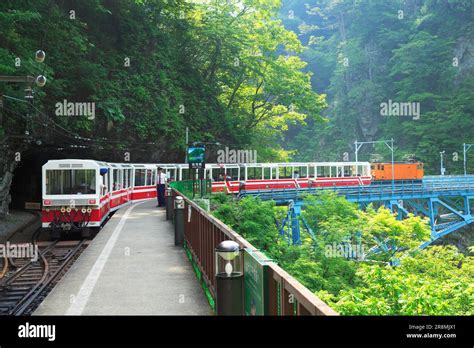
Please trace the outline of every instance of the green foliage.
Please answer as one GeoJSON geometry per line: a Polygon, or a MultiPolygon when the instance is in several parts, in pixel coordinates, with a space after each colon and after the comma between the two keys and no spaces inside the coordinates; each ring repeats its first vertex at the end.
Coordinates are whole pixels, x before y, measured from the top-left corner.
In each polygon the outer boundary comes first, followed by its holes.
{"type": "Polygon", "coordinates": [[[277,207],[271,202],[264,202],[251,198],[235,200],[223,194],[212,196],[213,213],[258,248],[263,251],[283,268],[336,310],[345,315],[472,315],[474,263],[473,257],[464,255],[452,246],[435,246],[419,251],[418,246],[429,238],[430,232],[427,222],[419,218],[411,216],[401,222],[386,209],[370,207],[365,211],[358,210],[357,206],[332,193],[326,193],[316,196],[307,196],[303,215],[317,237],[314,241],[307,235],[302,235],[302,246],[288,245],[286,239],[278,235],[274,220],[283,216],[286,208],[277,207]],[[332,247],[345,242],[362,245],[366,259],[351,259],[335,253],[332,247]],[[373,247],[378,247],[388,243],[396,247],[391,251],[374,254],[367,252],[373,247]],[[387,263],[395,257],[400,260],[400,265],[395,267],[387,263]]]}
{"type": "MultiPolygon", "coordinates": [[[[237,231],[253,245],[259,249],[271,251],[280,243],[279,238],[274,221],[274,202],[263,202],[250,198],[244,198],[236,204],[228,201],[220,204],[214,211],[214,215],[221,220],[237,231]]],[[[222,198],[216,198],[212,203],[222,202],[222,198]]]]}
{"type": "Polygon", "coordinates": [[[343,314],[358,315],[469,315],[473,315],[474,291],[472,284],[472,279],[474,275],[474,263],[473,258],[459,253],[454,247],[444,246],[433,246],[422,251],[413,256],[402,259],[400,266],[392,268],[376,265],[361,265],[357,273],[362,281],[362,285],[354,289],[341,291],[337,298],[329,297],[321,292],[321,297],[326,299],[333,306],[343,314]]]}
{"type": "MultiPolygon", "coordinates": [[[[32,112],[31,135],[46,145],[59,146],[80,145],[88,148],[89,155],[100,159],[122,160],[124,149],[132,152],[134,160],[182,161],[184,154],[184,133],[187,126],[190,130],[190,141],[216,141],[237,148],[252,147],[262,151],[259,159],[284,159],[287,153],[273,144],[280,138],[290,124],[303,123],[308,119],[317,120],[325,99],[312,90],[309,73],[303,71],[306,64],[295,54],[303,48],[294,32],[286,30],[279,20],[274,19],[280,2],[275,0],[257,0],[238,2],[220,0],[204,5],[202,1],[126,0],[108,1],[104,0],[59,2],[46,0],[31,1],[5,0],[0,3],[0,74],[17,75],[36,74],[43,70],[48,79],[46,86],[37,90],[35,97],[35,112],[24,103],[6,100],[7,120],[3,126],[10,135],[23,134],[25,125],[20,116],[32,112]],[[57,116],[54,105],[65,100],[72,102],[93,102],[97,105],[95,118],[57,116]],[[46,50],[46,61],[41,64],[34,62],[34,52],[40,48],[46,50]],[[21,66],[15,66],[16,57],[21,58],[21,66]]],[[[24,85],[1,84],[1,93],[23,99],[24,85]]]]}

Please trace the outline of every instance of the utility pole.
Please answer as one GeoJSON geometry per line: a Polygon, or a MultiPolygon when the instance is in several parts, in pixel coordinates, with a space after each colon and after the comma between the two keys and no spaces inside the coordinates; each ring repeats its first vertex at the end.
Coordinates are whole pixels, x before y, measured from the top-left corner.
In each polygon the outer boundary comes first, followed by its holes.
{"type": "Polygon", "coordinates": [[[189,127],[186,127],[185,141],[186,145],[185,162],[186,163],[188,163],[188,156],[189,140],[189,127]]]}
{"type": "Polygon", "coordinates": [[[464,172],[464,176],[467,176],[467,154],[468,152],[474,144],[468,144],[464,143],[463,146],[463,162],[464,172]]]}
{"type": "Polygon", "coordinates": [[[363,145],[368,144],[382,143],[386,145],[391,151],[391,155],[392,175],[392,191],[394,191],[394,142],[393,137],[390,141],[384,140],[377,141],[361,142],[355,141],[355,161],[358,162],[358,153],[360,149],[363,145]]]}
{"type": "Polygon", "coordinates": [[[445,173],[445,169],[443,163],[443,156],[445,153],[445,151],[441,151],[443,152],[440,152],[440,157],[441,161],[440,162],[440,172],[443,177],[445,173]]]}

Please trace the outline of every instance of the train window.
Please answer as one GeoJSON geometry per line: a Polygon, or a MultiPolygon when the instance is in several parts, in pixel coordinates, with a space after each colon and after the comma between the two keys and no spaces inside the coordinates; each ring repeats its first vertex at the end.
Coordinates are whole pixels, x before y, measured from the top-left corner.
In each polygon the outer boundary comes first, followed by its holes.
{"type": "Polygon", "coordinates": [[[132,171],[133,170],[129,169],[124,170],[127,172],[127,183],[126,181],[127,188],[131,187],[132,183],[131,181],[132,179],[132,171]]]}
{"type": "Polygon", "coordinates": [[[145,181],[146,171],[145,169],[135,169],[135,186],[143,186],[145,185],[145,181]]]}
{"type": "Polygon", "coordinates": [[[344,176],[346,177],[350,177],[355,176],[355,166],[345,166],[343,167],[344,171],[344,176]]]}
{"type": "Polygon", "coordinates": [[[182,180],[186,180],[190,179],[190,177],[189,168],[182,168],[181,179],[182,180]]]}
{"type": "Polygon", "coordinates": [[[382,165],[381,168],[381,170],[384,170],[384,165],[382,165]]]}
{"type": "Polygon", "coordinates": [[[228,176],[228,180],[239,180],[239,168],[227,168],[226,171],[226,175],[228,176]]]}
{"type": "Polygon", "coordinates": [[[123,188],[127,188],[129,187],[128,184],[128,170],[126,169],[124,170],[123,171],[123,188]]]}
{"type": "Polygon", "coordinates": [[[255,178],[255,169],[257,168],[253,167],[245,167],[246,172],[247,170],[247,175],[246,179],[249,180],[254,180],[255,178]]]}
{"type": "Polygon", "coordinates": [[[112,184],[111,191],[113,191],[117,190],[117,177],[118,173],[117,169],[112,169],[112,184]]]}
{"type": "Polygon", "coordinates": [[[78,170],[46,170],[46,194],[54,195],[59,194],[96,194],[96,170],[92,169],[82,169],[78,170]]]}
{"type": "Polygon", "coordinates": [[[119,169],[115,169],[114,172],[115,173],[114,180],[114,190],[121,190],[123,187],[123,171],[119,169]]]}
{"type": "Polygon", "coordinates": [[[114,191],[118,190],[119,186],[118,186],[119,184],[118,171],[119,173],[118,169],[113,169],[112,172],[112,191],[114,191]]]}
{"type": "Polygon", "coordinates": [[[146,186],[151,186],[152,184],[152,171],[151,169],[147,169],[146,172],[146,186]]]}
{"type": "Polygon", "coordinates": [[[246,179],[246,169],[248,168],[242,167],[241,166],[240,171],[239,180],[241,181],[245,181],[246,179]]]}
{"type": "Polygon", "coordinates": [[[307,178],[308,176],[308,167],[306,166],[302,166],[295,169],[294,177],[296,178],[298,176],[300,178],[307,178]]]}
{"type": "Polygon", "coordinates": [[[330,167],[322,167],[321,170],[321,174],[322,172],[321,176],[324,177],[329,177],[331,176],[331,172],[330,167]]]}
{"type": "Polygon", "coordinates": [[[118,170],[118,186],[117,184],[118,189],[122,189],[123,187],[123,170],[118,170]]]}
{"type": "Polygon", "coordinates": [[[330,177],[331,173],[330,171],[330,167],[324,166],[318,166],[317,169],[317,176],[320,177],[330,177]]]}
{"type": "Polygon", "coordinates": [[[109,172],[106,173],[106,174],[102,176],[103,191],[103,195],[107,194],[109,191],[109,172]]]}
{"type": "Polygon", "coordinates": [[[293,173],[292,169],[294,169],[291,167],[283,166],[279,168],[279,179],[291,178],[293,177],[293,173]]]}
{"type": "Polygon", "coordinates": [[[268,167],[264,168],[263,169],[263,179],[272,179],[272,168],[268,167]]]}
{"type": "Polygon", "coordinates": [[[212,171],[212,179],[215,181],[224,181],[224,169],[218,168],[213,168],[212,171]]]}
{"type": "MultiPolygon", "coordinates": [[[[167,171],[167,177],[169,181],[174,181],[176,177],[176,168],[172,168],[167,171]]],[[[156,177],[156,171],[154,171],[154,177],[156,177]]],[[[153,184],[155,184],[154,182],[153,184]]]]}
{"type": "Polygon", "coordinates": [[[252,167],[248,167],[247,170],[247,180],[261,180],[262,178],[262,168],[252,167]]]}
{"type": "Polygon", "coordinates": [[[308,167],[309,171],[308,169],[308,177],[310,178],[314,178],[315,176],[315,167],[311,165],[311,166],[308,167]]]}
{"type": "Polygon", "coordinates": [[[127,173],[127,186],[128,188],[131,187],[132,183],[131,181],[132,177],[132,173],[131,169],[127,169],[125,170],[127,173]]]}

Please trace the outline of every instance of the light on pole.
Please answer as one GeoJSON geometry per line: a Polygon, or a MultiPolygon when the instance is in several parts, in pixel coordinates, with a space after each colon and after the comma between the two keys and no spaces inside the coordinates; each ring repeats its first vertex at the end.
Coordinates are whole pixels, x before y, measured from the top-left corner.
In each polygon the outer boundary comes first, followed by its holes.
{"type": "Polygon", "coordinates": [[[45,76],[44,75],[40,75],[36,78],[35,82],[38,87],[44,87],[46,83],[47,80],[45,76]]]}
{"type": "MultiPolygon", "coordinates": [[[[0,75],[0,82],[21,83],[26,84],[25,92],[26,92],[25,98],[31,103],[33,98],[33,93],[32,86],[34,82],[38,87],[44,87],[47,81],[46,77],[41,74],[35,77],[30,75],[24,76],[12,76],[0,75]]],[[[37,50],[35,54],[35,60],[40,63],[44,62],[46,54],[43,50],[37,50]]],[[[29,133],[28,127],[29,129],[29,114],[26,114],[26,128],[25,133],[28,137],[29,133]]],[[[3,119],[0,113],[0,125],[4,124],[3,123],[3,119]]],[[[0,92],[0,98],[4,94],[0,92]]]]}
{"type": "Polygon", "coordinates": [[[42,50],[37,50],[35,54],[35,59],[36,61],[41,63],[44,62],[46,53],[42,50]]]}

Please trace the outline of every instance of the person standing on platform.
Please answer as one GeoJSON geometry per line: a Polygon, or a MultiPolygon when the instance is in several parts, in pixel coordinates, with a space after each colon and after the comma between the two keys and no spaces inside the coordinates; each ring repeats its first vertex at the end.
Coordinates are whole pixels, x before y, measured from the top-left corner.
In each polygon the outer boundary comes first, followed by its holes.
{"type": "Polygon", "coordinates": [[[157,197],[158,203],[157,207],[165,207],[165,189],[167,181],[167,178],[165,173],[163,173],[163,169],[162,168],[158,168],[158,172],[156,180],[157,190],[157,197]]]}

